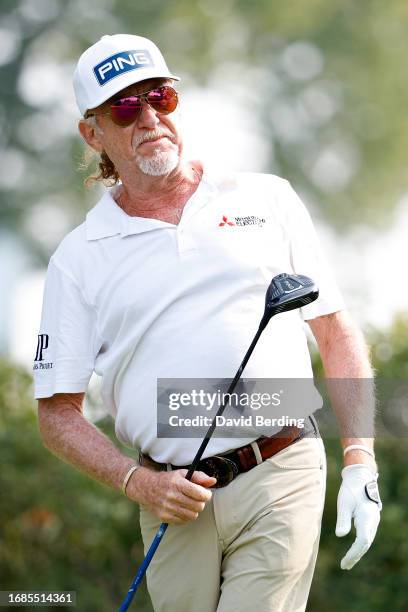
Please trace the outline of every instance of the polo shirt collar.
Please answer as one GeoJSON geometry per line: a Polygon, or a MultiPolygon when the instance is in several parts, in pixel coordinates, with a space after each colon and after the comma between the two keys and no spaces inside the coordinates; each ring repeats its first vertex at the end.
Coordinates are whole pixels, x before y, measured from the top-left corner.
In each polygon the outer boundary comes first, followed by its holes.
{"type": "MultiPolygon", "coordinates": [[[[167,227],[176,229],[177,226],[160,220],[138,217],[133,217],[127,214],[118,206],[113,197],[117,188],[116,186],[106,190],[99,202],[86,214],[86,237],[88,241],[100,239],[113,236],[120,234],[121,238],[133,234],[138,234],[167,227]]],[[[198,187],[187,203],[183,212],[183,219],[190,216],[197,201],[203,205],[208,201],[208,197],[203,197],[203,190],[207,189],[209,197],[217,188],[216,185],[209,180],[205,170],[198,187]]]]}
{"type": "Polygon", "coordinates": [[[88,241],[111,237],[119,234],[122,237],[132,234],[140,233],[156,229],[161,225],[171,225],[157,220],[138,217],[132,217],[126,214],[117,204],[114,199],[115,186],[114,188],[107,189],[99,201],[86,215],[86,237],[88,241]]]}

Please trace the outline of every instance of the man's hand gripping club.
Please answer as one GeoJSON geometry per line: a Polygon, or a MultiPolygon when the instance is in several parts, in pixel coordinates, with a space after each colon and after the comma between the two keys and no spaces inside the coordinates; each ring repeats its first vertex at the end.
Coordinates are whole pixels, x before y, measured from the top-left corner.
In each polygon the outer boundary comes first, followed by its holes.
{"type": "Polygon", "coordinates": [[[212,497],[212,492],[208,489],[216,484],[216,478],[211,477],[201,471],[194,472],[191,481],[185,479],[188,470],[183,469],[164,472],[157,472],[141,466],[130,480],[126,492],[127,496],[157,516],[161,521],[171,524],[183,524],[197,519],[199,515],[204,509],[205,505],[212,497]]]}

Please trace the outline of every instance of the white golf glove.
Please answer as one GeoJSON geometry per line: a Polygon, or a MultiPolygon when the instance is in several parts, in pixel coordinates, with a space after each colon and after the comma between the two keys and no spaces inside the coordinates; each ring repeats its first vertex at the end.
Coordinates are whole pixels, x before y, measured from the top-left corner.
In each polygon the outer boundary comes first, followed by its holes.
{"type": "Polygon", "coordinates": [[[343,537],[351,531],[351,521],[353,517],[356,531],[356,538],[353,544],[341,561],[341,568],[350,570],[369,549],[374,539],[380,519],[380,512],[382,507],[377,484],[378,474],[365,464],[353,464],[342,469],[342,481],[337,500],[337,513],[336,536],[343,537]]]}

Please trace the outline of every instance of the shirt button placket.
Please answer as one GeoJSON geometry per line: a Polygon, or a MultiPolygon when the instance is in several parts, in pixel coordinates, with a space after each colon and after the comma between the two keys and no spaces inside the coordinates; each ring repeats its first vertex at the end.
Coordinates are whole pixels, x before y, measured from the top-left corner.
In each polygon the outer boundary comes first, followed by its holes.
{"type": "Polygon", "coordinates": [[[177,235],[178,251],[180,256],[189,251],[193,250],[195,247],[194,243],[185,226],[180,224],[177,230],[177,235]]]}

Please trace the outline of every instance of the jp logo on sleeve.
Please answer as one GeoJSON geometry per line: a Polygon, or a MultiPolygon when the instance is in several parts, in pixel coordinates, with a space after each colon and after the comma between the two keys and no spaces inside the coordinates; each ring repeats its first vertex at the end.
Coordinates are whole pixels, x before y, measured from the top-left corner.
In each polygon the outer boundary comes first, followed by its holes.
{"type": "Polygon", "coordinates": [[[52,368],[53,364],[52,362],[44,362],[43,352],[48,348],[49,342],[49,334],[39,334],[38,339],[36,353],[34,360],[33,370],[40,369],[48,369],[52,368]]]}
{"type": "Polygon", "coordinates": [[[94,67],[94,72],[97,80],[100,86],[104,85],[114,78],[126,72],[141,68],[150,67],[154,65],[150,54],[148,50],[130,50],[128,51],[124,51],[108,57],[94,67]]]}

